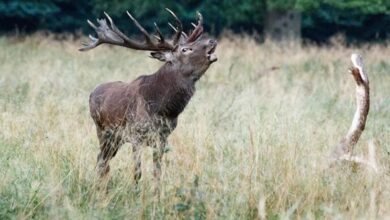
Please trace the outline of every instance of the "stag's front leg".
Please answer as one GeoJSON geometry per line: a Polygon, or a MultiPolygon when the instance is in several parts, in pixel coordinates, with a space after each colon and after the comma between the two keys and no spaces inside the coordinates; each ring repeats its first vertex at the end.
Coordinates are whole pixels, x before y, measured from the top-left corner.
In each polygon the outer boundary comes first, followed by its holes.
{"type": "Polygon", "coordinates": [[[161,163],[162,159],[165,149],[166,142],[165,138],[160,139],[162,140],[157,141],[153,149],[153,156],[154,172],[153,172],[155,183],[155,190],[157,195],[159,195],[160,191],[161,170],[161,163]]]}
{"type": "Polygon", "coordinates": [[[154,149],[153,156],[154,171],[153,174],[156,181],[158,182],[160,181],[161,173],[161,162],[163,154],[163,150],[159,149],[154,149]]]}
{"type": "Polygon", "coordinates": [[[133,157],[135,165],[134,166],[134,180],[137,187],[142,174],[141,167],[141,152],[140,148],[142,148],[138,145],[134,145],[133,148],[133,157]]]}

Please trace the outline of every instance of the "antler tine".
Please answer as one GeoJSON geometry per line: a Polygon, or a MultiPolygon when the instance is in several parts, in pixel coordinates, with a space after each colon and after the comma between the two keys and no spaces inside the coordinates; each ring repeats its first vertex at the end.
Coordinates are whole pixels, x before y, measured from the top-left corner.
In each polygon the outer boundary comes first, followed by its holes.
{"type": "Polygon", "coordinates": [[[87,23],[95,30],[97,30],[97,27],[93,24],[95,23],[91,22],[88,18],[87,21],[87,23]]]}
{"type": "Polygon", "coordinates": [[[97,41],[98,39],[94,37],[90,34],[89,37],[92,41],[97,41]]]}
{"type": "Polygon", "coordinates": [[[179,42],[182,35],[183,30],[183,26],[180,20],[173,11],[172,11],[168,8],[165,9],[174,17],[174,18],[177,25],[176,32],[173,40],[173,44],[175,45],[179,42]]]}
{"type": "Polygon", "coordinates": [[[156,23],[154,23],[156,31],[158,35],[159,39],[160,42],[164,42],[165,40],[161,32],[161,31],[156,23]]]}
{"type": "MultiPolygon", "coordinates": [[[[91,35],[89,35],[89,39],[90,37],[91,42],[87,43],[89,42],[84,42],[80,43],[85,47],[78,49],[81,51],[86,51],[92,49],[96,47],[100,44],[101,44],[98,39],[94,37],[91,35]]],[[[97,33],[98,31],[98,29],[93,22],[92,22],[88,19],[87,18],[87,22],[97,33]]]]}
{"type": "MultiPolygon", "coordinates": [[[[168,24],[176,33],[177,29],[169,22],[168,23],[168,24]]],[[[184,31],[181,33],[184,38],[188,38],[188,36],[184,31]]]]}
{"type": "Polygon", "coordinates": [[[198,11],[197,10],[198,21],[198,25],[203,25],[203,18],[202,14],[198,11]]]}
{"type": "Polygon", "coordinates": [[[128,12],[130,11],[126,11],[127,13],[127,14],[130,18],[140,31],[144,34],[146,41],[151,42],[152,42],[151,37],[150,39],[150,34],[141,26],[143,25],[140,25],[138,21],[128,12]]]}
{"type": "Polygon", "coordinates": [[[129,38],[117,28],[112,19],[108,14],[109,13],[104,12],[104,14],[109,21],[112,31],[116,34],[119,35],[120,38],[123,38],[121,39],[128,42],[132,42],[133,41],[129,38]]]}
{"type": "MultiPolygon", "coordinates": [[[[198,10],[197,15],[198,19],[198,23],[195,27],[191,34],[190,35],[187,40],[187,42],[191,42],[195,41],[202,35],[203,31],[203,17],[202,15],[198,10]]],[[[192,25],[194,25],[193,23],[192,25]]]]}
{"type": "Polygon", "coordinates": [[[106,16],[110,23],[111,27],[116,27],[112,19],[108,14],[109,13],[106,13],[105,11],[103,12],[105,16],[106,16]]]}
{"type": "Polygon", "coordinates": [[[86,51],[94,48],[98,46],[100,43],[96,42],[98,41],[94,42],[92,41],[91,43],[85,42],[80,43],[84,46],[78,50],[80,51],[86,51]]]}

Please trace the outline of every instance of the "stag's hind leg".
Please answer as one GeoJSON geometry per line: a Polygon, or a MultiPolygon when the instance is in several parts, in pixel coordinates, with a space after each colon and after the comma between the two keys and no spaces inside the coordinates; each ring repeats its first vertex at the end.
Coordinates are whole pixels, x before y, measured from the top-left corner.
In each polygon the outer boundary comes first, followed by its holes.
{"type": "Polygon", "coordinates": [[[140,145],[133,145],[133,157],[135,165],[134,166],[134,180],[136,185],[138,185],[140,179],[142,174],[141,165],[141,149],[140,145]]]}
{"type": "Polygon", "coordinates": [[[98,154],[97,161],[97,167],[98,173],[102,178],[107,176],[107,173],[108,175],[110,169],[109,164],[109,160],[113,158],[116,154],[122,144],[122,139],[118,132],[110,130],[106,131],[103,130],[98,128],[97,131],[98,136],[100,144],[100,153],[98,154]]]}

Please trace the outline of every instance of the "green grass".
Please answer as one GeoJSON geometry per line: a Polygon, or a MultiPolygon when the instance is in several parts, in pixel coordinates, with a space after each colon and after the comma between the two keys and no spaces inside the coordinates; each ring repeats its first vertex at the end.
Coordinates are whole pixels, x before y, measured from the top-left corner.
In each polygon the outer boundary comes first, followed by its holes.
{"type": "Polygon", "coordinates": [[[103,46],[86,53],[77,52],[79,43],[68,40],[60,42],[39,36],[24,39],[0,38],[0,219],[151,219],[253,219],[265,215],[270,219],[288,218],[307,219],[385,219],[390,217],[390,62],[386,54],[390,54],[390,47],[372,45],[360,48],[348,48],[338,45],[327,47],[294,47],[282,49],[269,44],[260,45],[247,38],[221,39],[217,51],[219,59],[198,83],[196,94],[180,117],[178,126],[169,139],[169,152],[164,155],[161,199],[157,202],[153,195],[152,155],[150,147],[143,150],[143,176],[138,190],[134,189],[131,148],[125,144],[111,163],[111,177],[107,191],[100,189],[94,168],[99,149],[93,121],[89,116],[88,95],[98,83],[117,80],[131,81],[139,75],[152,73],[162,64],[147,57],[147,53],[103,46]],[[367,155],[368,141],[374,140],[380,172],[375,174],[369,169],[345,163],[330,169],[326,168],[328,155],[349,128],[355,109],[354,81],[347,70],[350,65],[349,57],[352,52],[362,52],[370,80],[372,104],[366,128],[354,152],[367,155]]]}

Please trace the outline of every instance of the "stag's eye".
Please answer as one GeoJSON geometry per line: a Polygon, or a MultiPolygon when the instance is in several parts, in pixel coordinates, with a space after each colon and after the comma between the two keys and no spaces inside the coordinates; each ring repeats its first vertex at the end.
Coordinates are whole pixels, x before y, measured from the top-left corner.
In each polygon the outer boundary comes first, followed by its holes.
{"type": "Polygon", "coordinates": [[[181,52],[182,51],[184,53],[190,51],[192,51],[192,48],[182,48],[181,52]]]}

